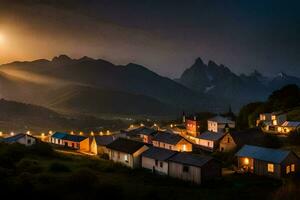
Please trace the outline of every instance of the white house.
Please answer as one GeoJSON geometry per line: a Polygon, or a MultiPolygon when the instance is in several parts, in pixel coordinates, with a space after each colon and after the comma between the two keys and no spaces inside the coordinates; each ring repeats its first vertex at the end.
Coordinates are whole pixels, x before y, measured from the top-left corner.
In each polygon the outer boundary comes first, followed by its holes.
{"type": "Polygon", "coordinates": [[[235,128],[235,122],[228,119],[224,117],[220,116],[215,116],[217,117],[214,117],[210,119],[209,118],[207,122],[208,124],[208,131],[217,132],[215,133],[220,132],[224,132],[226,126],[228,126],[230,128],[235,128]]]}
{"type": "Polygon", "coordinates": [[[142,166],[143,168],[151,170],[154,173],[156,173],[164,175],[168,175],[168,159],[176,154],[177,152],[161,148],[156,147],[152,147],[146,151],[142,154],[142,166]]]}
{"type": "Polygon", "coordinates": [[[149,148],[149,147],[144,144],[144,143],[138,141],[122,138],[118,138],[111,143],[106,146],[107,149],[109,153],[109,159],[115,162],[120,163],[126,166],[131,168],[135,168],[140,167],[141,163],[141,154],[149,148]]]}
{"type": "Polygon", "coordinates": [[[273,112],[271,116],[272,124],[273,126],[282,125],[287,119],[287,114],[282,112],[273,112]]]}
{"type": "Polygon", "coordinates": [[[36,144],[37,140],[37,138],[35,138],[35,137],[28,134],[27,134],[22,133],[18,134],[14,136],[8,137],[3,139],[2,141],[6,143],[17,143],[22,144],[26,146],[30,146],[34,144],[36,144]]]}
{"type": "Polygon", "coordinates": [[[196,142],[198,145],[206,150],[211,151],[217,150],[219,148],[219,144],[221,140],[225,135],[225,133],[218,133],[209,131],[205,131],[207,132],[203,132],[199,137],[198,135],[196,142]]]}

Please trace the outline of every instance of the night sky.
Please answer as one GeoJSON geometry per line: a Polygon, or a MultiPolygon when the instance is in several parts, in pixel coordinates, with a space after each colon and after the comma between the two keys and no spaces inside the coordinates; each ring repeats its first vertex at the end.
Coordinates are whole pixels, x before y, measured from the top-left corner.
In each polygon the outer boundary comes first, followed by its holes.
{"type": "Polygon", "coordinates": [[[41,58],[50,58],[59,54],[67,54],[76,58],[86,55],[96,58],[103,58],[116,64],[139,63],[162,75],[174,78],[179,76],[187,67],[191,66],[197,57],[201,57],[204,61],[213,60],[217,63],[223,63],[236,73],[248,73],[256,69],[268,75],[274,75],[281,71],[294,75],[300,76],[300,1],[253,0],[249,1],[193,0],[171,1],[165,0],[58,0],[0,0],[0,63],[5,63],[17,60],[31,60],[41,58]]]}

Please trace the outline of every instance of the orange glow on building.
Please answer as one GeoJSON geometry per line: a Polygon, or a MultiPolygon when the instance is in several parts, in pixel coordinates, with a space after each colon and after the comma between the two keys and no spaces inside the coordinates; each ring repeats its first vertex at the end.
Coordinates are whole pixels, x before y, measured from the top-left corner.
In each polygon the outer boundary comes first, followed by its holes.
{"type": "Polygon", "coordinates": [[[187,134],[193,136],[193,137],[197,137],[200,132],[200,122],[196,120],[187,119],[186,122],[186,128],[187,134]]]}

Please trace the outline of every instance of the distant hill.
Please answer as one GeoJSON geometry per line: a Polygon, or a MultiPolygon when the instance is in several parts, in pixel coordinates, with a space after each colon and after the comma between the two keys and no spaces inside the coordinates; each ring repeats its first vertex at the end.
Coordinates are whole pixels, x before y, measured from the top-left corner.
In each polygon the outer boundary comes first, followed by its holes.
{"type": "Polygon", "coordinates": [[[0,123],[1,131],[7,132],[14,131],[25,131],[29,129],[32,131],[64,130],[87,130],[102,126],[108,128],[112,128],[117,125],[120,128],[126,126],[119,121],[104,120],[93,117],[81,115],[74,115],[70,116],[58,113],[52,110],[39,106],[28,104],[21,103],[13,101],[8,101],[0,98],[0,123]]]}
{"type": "MultiPolygon", "coordinates": [[[[130,114],[152,114],[165,115],[167,110],[171,114],[184,109],[191,110],[195,110],[208,109],[216,106],[211,99],[205,97],[168,78],[162,77],[142,66],[135,64],[129,64],[125,66],[117,66],[109,62],[102,60],[96,60],[86,57],[79,59],[72,59],[64,55],[52,59],[52,61],[44,60],[38,60],[30,62],[16,62],[0,66],[0,71],[8,77],[14,77],[13,85],[8,93],[3,94],[2,96],[15,100],[25,99],[40,105],[45,105],[52,104],[54,100],[47,94],[43,94],[47,91],[52,93],[56,91],[61,91],[68,87],[72,91],[85,87],[83,92],[79,92],[80,96],[74,96],[75,99],[68,98],[66,103],[60,101],[59,108],[63,105],[69,106],[69,103],[78,104],[72,108],[79,108],[75,111],[87,110],[85,103],[88,101],[99,108],[103,105],[104,110],[98,109],[93,110],[99,112],[121,113],[128,114],[130,109],[130,114]],[[26,94],[11,94],[13,90],[23,88],[23,84],[19,84],[18,81],[27,82],[26,90],[31,90],[26,94]],[[102,103],[98,97],[104,97],[106,102],[102,103]],[[82,108],[78,107],[82,101],[82,108]],[[90,101],[94,98],[94,102],[90,101]]],[[[4,79],[9,83],[11,82],[10,78],[4,79]]]]}
{"type": "Polygon", "coordinates": [[[257,71],[247,75],[237,75],[224,65],[219,65],[212,61],[205,64],[199,57],[191,67],[184,71],[180,79],[174,80],[159,75],[140,65],[131,63],[127,65],[116,65],[104,60],[85,57],[78,59],[73,59],[65,55],[61,55],[49,60],[42,59],[29,62],[14,62],[0,66],[0,96],[6,99],[35,104],[54,109],[77,113],[83,112],[88,114],[153,115],[158,116],[177,115],[183,111],[190,112],[197,112],[206,111],[220,113],[228,110],[230,104],[235,112],[249,102],[266,100],[268,95],[277,89],[287,84],[300,84],[299,78],[281,73],[272,78],[266,77],[257,71]]]}

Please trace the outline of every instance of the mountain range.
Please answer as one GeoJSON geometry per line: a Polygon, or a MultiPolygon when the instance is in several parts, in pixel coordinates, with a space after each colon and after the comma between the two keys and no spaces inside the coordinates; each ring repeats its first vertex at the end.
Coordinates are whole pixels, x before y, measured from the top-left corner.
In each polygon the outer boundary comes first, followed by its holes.
{"type": "Polygon", "coordinates": [[[184,71],[180,78],[175,81],[203,95],[205,94],[219,99],[225,103],[232,105],[237,111],[242,105],[255,101],[263,101],[275,90],[289,84],[295,84],[300,85],[300,78],[281,73],[274,77],[266,77],[256,70],[252,73],[248,75],[243,74],[239,75],[235,74],[227,67],[223,65],[219,65],[212,61],[210,61],[206,65],[199,57],[192,66],[184,71]]]}
{"type": "Polygon", "coordinates": [[[34,104],[65,112],[80,113],[97,115],[102,114],[135,115],[176,115],[184,110],[188,112],[206,111],[221,112],[227,110],[230,104],[236,111],[244,104],[254,101],[264,100],[274,90],[291,83],[300,84],[300,79],[283,73],[273,78],[266,77],[256,71],[249,75],[237,75],[228,68],[210,61],[206,65],[199,57],[191,67],[185,70],[180,78],[173,80],[155,73],[143,66],[132,63],[125,65],[115,65],[105,60],[86,57],[78,59],[73,59],[65,55],[60,55],[50,60],[42,59],[29,62],[14,62],[0,66],[0,97],[11,100],[34,104]]]}

